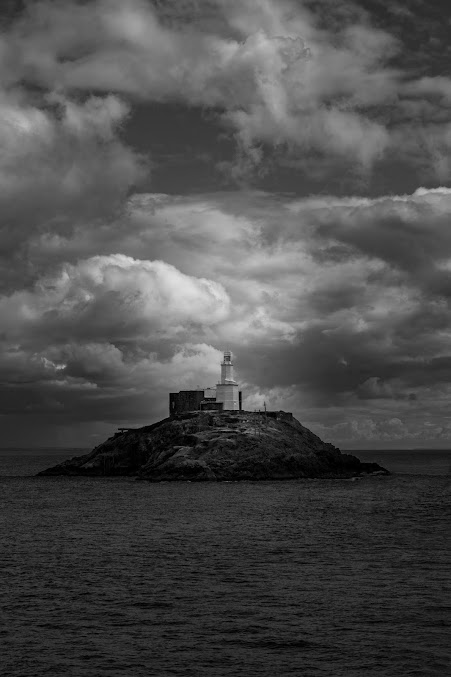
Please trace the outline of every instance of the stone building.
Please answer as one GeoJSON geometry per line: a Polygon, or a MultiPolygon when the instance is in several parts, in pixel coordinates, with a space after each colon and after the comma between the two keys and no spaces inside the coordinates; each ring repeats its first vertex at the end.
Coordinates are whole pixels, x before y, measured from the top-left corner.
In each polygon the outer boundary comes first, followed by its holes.
{"type": "Polygon", "coordinates": [[[169,393],[169,414],[174,415],[188,411],[211,410],[238,411],[242,411],[242,393],[239,389],[238,383],[234,380],[232,354],[230,351],[225,351],[221,365],[221,377],[219,382],[216,386],[193,390],[180,391],[177,393],[169,393]]]}

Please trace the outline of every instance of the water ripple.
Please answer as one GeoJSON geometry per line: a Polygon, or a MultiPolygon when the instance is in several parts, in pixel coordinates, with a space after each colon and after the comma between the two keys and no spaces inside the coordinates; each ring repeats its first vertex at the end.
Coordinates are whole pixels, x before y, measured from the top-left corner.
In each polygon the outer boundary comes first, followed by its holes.
{"type": "Polygon", "coordinates": [[[449,630],[451,611],[449,493],[443,489],[446,477],[397,476],[350,483],[344,481],[157,485],[78,478],[0,478],[0,588],[2,611],[0,630],[4,674],[10,677],[72,676],[77,677],[170,676],[196,677],[300,675],[349,677],[446,675],[450,668],[449,630]]]}

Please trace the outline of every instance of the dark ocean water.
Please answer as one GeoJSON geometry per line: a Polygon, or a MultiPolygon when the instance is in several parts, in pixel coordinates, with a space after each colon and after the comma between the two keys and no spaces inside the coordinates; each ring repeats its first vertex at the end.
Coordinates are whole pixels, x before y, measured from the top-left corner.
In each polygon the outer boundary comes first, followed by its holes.
{"type": "Polygon", "coordinates": [[[91,677],[148,676],[276,676],[291,675],[347,677],[451,675],[451,452],[355,452],[363,460],[376,460],[397,473],[392,476],[350,480],[312,480],[259,483],[163,483],[154,485],[122,479],[36,478],[29,475],[78,452],[2,452],[0,459],[0,673],[6,677],[38,677],[46,675],[91,677]]]}

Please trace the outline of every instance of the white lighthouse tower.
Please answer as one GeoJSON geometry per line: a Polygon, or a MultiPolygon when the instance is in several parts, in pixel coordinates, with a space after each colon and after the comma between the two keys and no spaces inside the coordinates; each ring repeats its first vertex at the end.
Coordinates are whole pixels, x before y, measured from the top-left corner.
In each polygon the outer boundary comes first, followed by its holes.
{"type": "Polygon", "coordinates": [[[221,364],[221,380],[216,387],[216,402],[223,402],[223,410],[240,410],[238,385],[235,381],[233,375],[232,353],[225,350],[223,360],[221,364]]]}

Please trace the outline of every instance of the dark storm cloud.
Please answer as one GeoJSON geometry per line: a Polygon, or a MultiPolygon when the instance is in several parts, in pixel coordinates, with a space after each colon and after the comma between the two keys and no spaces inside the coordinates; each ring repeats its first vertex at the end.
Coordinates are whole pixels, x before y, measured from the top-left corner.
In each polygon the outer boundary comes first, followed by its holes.
{"type": "MultiPolygon", "coordinates": [[[[451,271],[447,265],[451,254],[451,237],[448,214],[434,211],[434,199],[448,203],[449,193],[445,188],[435,193],[419,190],[408,203],[405,199],[385,199],[377,202],[370,209],[344,209],[341,214],[336,212],[332,221],[326,219],[318,228],[318,234],[322,237],[330,239],[341,245],[352,248],[354,253],[382,260],[398,273],[401,282],[404,273],[411,285],[416,286],[427,296],[443,296],[449,298],[451,291],[451,271]],[[366,212],[364,222],[360,221],[362,212],[366,212]],[[428,197],[422,201],[423,195],[428,197]]],[[[341,253],[346,257],[348,250],[344,249],[341,253]]]]}
{"type": "Polygon", "coordinates": [[[328,3],[226,1],[167,3],[134,0],[35,2],[15,14],[2,27],[0,79],[0,239],[4,264],[0,300],[0,410],[11,427],[22,415],[36,431],[52,425],[66,436],[80,424],[87,435],[108,425],[143,423],[165,415],[168,391],[215,384],[222,348],[233,349],[248,408],[268,406],[288,409],[336,439],[421,439],[440,416],[434,435],[449,435],[445,420],[451,388],[449,363],[451,268],[451,191],[445,187],[402,194],[390,185],[391,194],[375,199],[377,175],[404,165],[410,176],[440,177],[444,184],[451,173],[450,78],[424,67],[418,76],[405,53],[401,24],[383,23],[370,5],[328,3]],[[261,191],[221,192],[220,172],[241,182],[251,176],[263,187],[269,166],[275,176],[281,166],[279,194],[261,191]],[[157,172],[169,188],[155,194],[152,181],[157,172]],[[318,194],[300,199],[293,197],[315,184],[318,194]],[[195,175],[200,162],[205,164],[204,178],[195,175]],[[187,174],[198,192],[189,195],[187,174]],[[340,186],[341,198],[331,194],[331,186],[340,186]]]}
{"type": "Polygon", "coordinates": [[[387,57],[397,45],[390,35],[349,19],[339,31],[333,25],[327,33],[316,28],[314,18],[302,7],[283,2],[214,2],[208,6],[216,21],[199,21],[199,8],[193,3],[179,7],[177,2],[163,6],[138,0],[109,1],[99,0],[88,5],[69,1],[56,5],[44,1],[35,3],[10,27],[4,42],[5,59],[9,66],[2,75],[9,85],[25,80],[41,87],[67,92],[90,91],[114,92],[148,101],[175,101],[215,109],[225,129],[232,129],[238,149],[237,162],[229,168],[237,178],[262,163],[261,143],[271,146],[286,145],[304,151],[309,148],[333,156],[350,158],[368,168],[383,152],[389,141],[384,125],[359,110],[362,106],[372,106],[392,96],[396,87],[396,78],[386,66],[387,57]]]}
{"type": "MultiPolygon", "coordinates": [[[[44,388],[50,409],[61,407],[61,420],[71,401],[71,416],[99,417],[103,406],[109,409],[104,417],[135,420],[146,407],[163,414],[168,389],[215,384],[220,352],[207,346],[229,347],[236,353],[239,376],[247,385],[248,402],[258,407],[264,400],[287,402],[301,408],[366,406],[373,401],[412,402],[425,399],[423,389],[449,383],[445,360],[451,318],[446,300],[429,300],[423,277],[415,277],[407,252],[399,248],[399,239],[421,227],[421,239],[441,228],[445,214],[450,212],[449,193],[443,189],[383,200],[365,200],[322,197],[301,201],[255,193],[189,197],[135,196],[125,211],[123,227],[67,236],[56,241],[54,256],[74,257],[77,262],[56,269],[53,275],[39,279],[32,290],[13,293],[2,300],[3,327],[5,343],[3,368],[9,388],[17,388],[15,403],[28,392],[26,383],[17,383],[17,373],[28,374],[23,380],[44,388]],[[357,227],[349,225],[352,207],[352,224],[364,231],[375,232],[379,210],[383,236],[381,245],[354,234],[357,227]],[[95,247],[103,255],[79,260],[79,255],[95,247]],[[120,246],[128,255],[114,256],[109,249],[120,246]],[[139,255],[167,261],[158,263],[133,258],[139,255]],[[333,250],[333,256],[319,257],[317,252],[333,250]],[[194,340],[194,346],[186,352],[182,345],[194,340]],[[19,341],[23,348],[19,354],[14,347],[19,341]],[[441,364],[442,378],[436,378],[441,364]]],[[[441,236],[426,245],[426,259],[444,266],[447,240],[441,236]]],[[[47,251],[48,239],[35,240],[34,255],[47,251]]]]}
{"type": "MultiPolygon", "coordinates": [[[[398,332],[402,333],[409,325],[408,321],[394,326],[379,326],[378,330],[355,332],[348,328],[332,328],[318,327],[304,332],[294,344],[268,348],[241,350],[241,358],[246,366],[242,369],[249,380],[257,381],[263,388],[269,389],[274,386],[286,387],[296,385],[308,394],[309,400],[316,405],[340,405],[343,396],[352,393],[359,399],[417,399],[412,389],[449,381],[449,358],[423,355],[423,349],[426,353],[430,348],[427,333],[423,334],[423,343],[417,341],[415,348],[404,341],[399,341],[398,332]],[[264,362],[266,366],[263,374],[259,374],[259,367],[264,362]]],[[[447,346],[443,340],[440,348],[446,350],[447,346]]]]}
{"type": "Polygon", "coordinates": [[[314,290],[310,296],[309,300],[312,308],[322,315],[341,309],[352,308],[361,303],[362,297],[362,289],[357,285],[352,285],[344,286],[334,289],[327,288],[314,290]]]}
{"type": "MultiPolygon", "coordinates": [[[[449,79],[425,72],[421,78],[403,62],[403,38],[389,22],[381,23],[376,6],[347,3],[251,2],[217,0],[207,3],[154,3],[141,0],[98,0],[88,4],[68,0],[57,5],[41,0],[17,16],[3,36],[5,68],[1,76],[8,87],[24,83],[64,93],[66,97],[94,91],[111,93],[160,106],[167,103],[209,110],[218,125],[217,137],[222,129],[238,148],[233,161],[228,150],[221,160],[213,152],[212,161],[238,181],[253,173],[260,178],[290,157],[307,176],[332,176],[340,169],[354,174],[354,182],[384,161],[402,157],[418,171],[445,179],[450,170],[446,157],[448,144],[447,119],[443,116],[435,129],[430,124],[442,108],[442,96],[449,86],[449,79]],[[429,105],[428,126],[424,129],[424,105],[429,105]]],[[[151,147],[161,159],[162,150],[156,141],[151,147]]]]}
{"type": "MultiPolygon", "coordinates": [[[[392,237],[396,249],[398,219],[392,218],[392,229],[385,229],[384,247],[342,247],[335,255],[319,259],[316,252],[329,249],[342,238],[343,210],[349,209],[348,201],[329,198],[299,201],[253,193],[207,197],[142,196],[131,200],[122,229],[116,227],[115,241],[109,242],[110,231],[94,230],[80,238],[78,232],[54,242],[59,257],[76,257],[94,247],[104,254],[66,265],[38,281],[33,290],[17,292],[2,299],[3,332],[5,341],[3,371],[8,393],[15,389],[9,403],[22,404],[32,412],[48,403],[48,411],[60,410],[59,419],[64,420],[69,406],[71,418],[136,420],[147,407],[163,415],[167,390],[216,382],[220,353],[201,342],[235,350],[240,378],[248,384],[249,402],[288,397],[295,406],[345,406],[350,397],[353,402],[390,401],[402,403],[421,396],[421,389],[437,383],[437,365],[442,365],[443,383],[448,381],[445,361],[436,361],[446,347],[450,318],[446,302],[427,302],[403,257],[385,256],[392,237]],[[134,258],[140,250],[141,257],[152,256],[168,261],[159,265],[134,258]],[[111,255],[109,248],[120,244],[128,256],[111,255]],[[41,406],[33,395],[37,387],[47,393],[41,406]],[[198,342],[187,352],[180,345],[196,336],[198,342]],[[336,225],[325,228],[326,217],[336,225]]],[[[421,223],[426,234],[449,208],[447,192],[425,193],[391,201],[392,212],[407,204],[406,214],[417,215],[417,202],[431,204],[429,220],[421,223]]],[[[352,201],[359,228],[374,228],[380,201],[352,201]]],[[[444,250],[432,243],[427,256],[444,258],[444,250]]],[[[34,249],[36,257],[41,243],[43,256],[48,240],[36,239],[34,249]]],[[[388,205],[383,202],[381,219],[387,219],[388,205]]]]}
{"type": "Polygon", "coordinates": [[[0,259],[3,265],[3,273],[0,286],[4,291],[13,290],[27,278],[33,280],[35,264],[29,255],[30,242],[41,234],[56,237],[73,232],[78,224],[83,223],[87,228],[96,227],[98,223],[113,218],[120,210],[129,191],[144,175],[144,161],[139,155],[121,142],[116,135],[117,128],[128,113],[128,107],[115,97],[90,97],[82,105],[57,96],[58,110],[32,105],[19,93],[4,92],[0,100],[0,139],[2,150],[0,157],[0,259]]]}

